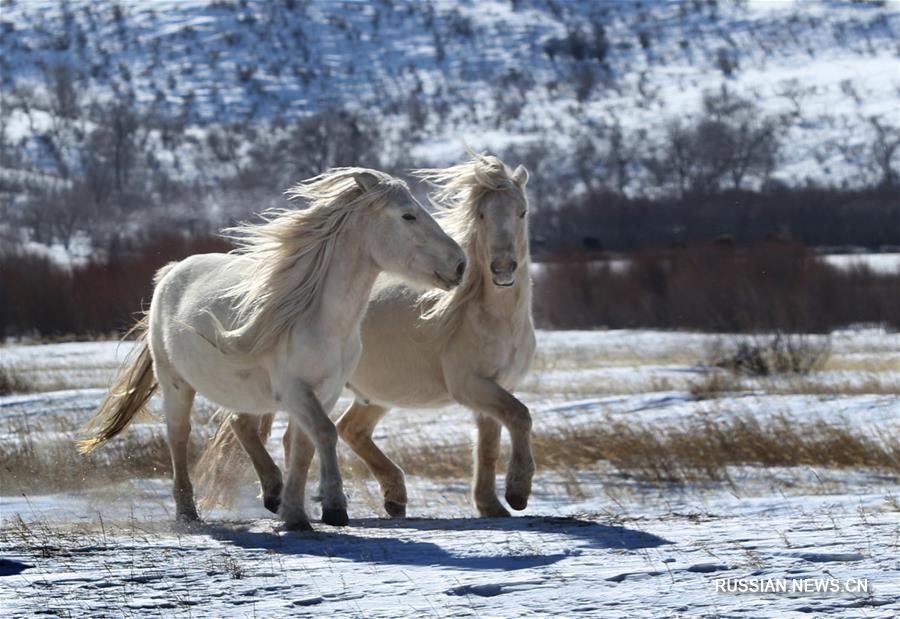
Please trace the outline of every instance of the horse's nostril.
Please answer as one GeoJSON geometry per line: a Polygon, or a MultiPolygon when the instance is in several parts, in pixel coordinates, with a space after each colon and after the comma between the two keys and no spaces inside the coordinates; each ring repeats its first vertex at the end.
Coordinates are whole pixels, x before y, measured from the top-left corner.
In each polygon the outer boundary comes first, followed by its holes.
{"type": "Polygon", "coordinates": [[[514,259],[511,263],[510,268],[511,271],[515,271],[516,270],[518,265],[516,261],[514,259]]]}
{"type": "Polygon", "coordinates": [[[456,271],[457,278],[461,280],[465,272],[466,266],[466,261],[462,260],[458,265],[456,271]]]}

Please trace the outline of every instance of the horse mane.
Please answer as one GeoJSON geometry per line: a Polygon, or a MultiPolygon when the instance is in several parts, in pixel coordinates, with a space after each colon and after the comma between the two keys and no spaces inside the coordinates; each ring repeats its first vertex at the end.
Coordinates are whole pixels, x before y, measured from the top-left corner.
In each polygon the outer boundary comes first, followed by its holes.
{"type": "Polygon", "coordinates": [[[451,337],[461,322],[464,307],[481,294],[484,283],[481,275],[483,264],[488,258],[478,251],[478,208],[483,198],[492,192],[512,190],[522,192],[524,198],[524,191],[505,164],[496,156],[479,154],[469,149],[470,160],[447,168],[412,170],[412,175],[435,186],[436,190],[429,196],[436,210],[435,217],[444,229],[465,251],[470,263],[462,284],[451,291],[433,290],[423,293],[418,301],[422,311],[420,321],[437,323],[439,336],[445,341],[451,337]]]}
{"type": "Polygon", "coordinates": [[[224,230],[222,235],[239,245],[232,253],[249,258],[252,262],[251,270],[239,282],[226,290],[225,295],[233,299],[235,314],[230,330],[213,317],[217,332],[213,343],[223,352],[257,354],[270,349],[289,328],[314,307],[321,294],[338,236],[352,215],[363,208],[382,206],[402,193],[410,193],[405,183],[385,173],[368,169],[347,167],[334,169],[290,187],[285,193],[288,200],[306,200],[306,209],[272,209],[262,213],[262,223],[244,223],[224,230]],[[358,180],[360,174],[378,181],[367,190],[363,190],[358,180]]]}

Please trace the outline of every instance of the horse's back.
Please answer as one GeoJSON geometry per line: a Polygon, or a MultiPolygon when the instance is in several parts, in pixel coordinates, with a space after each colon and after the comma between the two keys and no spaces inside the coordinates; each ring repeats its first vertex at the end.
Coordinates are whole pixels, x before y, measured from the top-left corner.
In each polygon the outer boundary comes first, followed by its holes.
{"type": "Polygon", "coordinates": [[[240,282],[249,265],[247,259],[231,254],[211,253],[209,254],[197,254],[165,267],[157,284],[151,306],[151,320],[169,318],[166,322],[187,324],[204,332],[203,326],[204,322],[211,322],[210,314],[227,325],[231,300],[222,292],[240,282]],[[165,315],[153,311],[154,305],[165,311],[165,315]]]}

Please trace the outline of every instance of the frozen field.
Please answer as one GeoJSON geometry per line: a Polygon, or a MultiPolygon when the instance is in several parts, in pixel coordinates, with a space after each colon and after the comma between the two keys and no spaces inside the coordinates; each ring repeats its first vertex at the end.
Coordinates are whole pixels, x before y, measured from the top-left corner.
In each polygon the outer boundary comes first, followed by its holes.
{"type": "MultiPolygon", "coordinates": [[[[314,533],[284,533],[256,497],[257,488],[249,480],[232,506],[206,512],[203,526],[189,530],[174,527],[168,481],[145,471],[131,477],[73,457],[70,442],[97,402],[128,345],[105,342],[1,347],[0,362],[29,389],[0,398],[0,516],[0,613],[4,616],[60,615],[167,616],[517,616],[837,616],[892,617],[900,614],[900,450],[900,341],[897,334],[873,330],[834,333],[827,362],[808,375],[710,380],[720,374],[704,365],[717,336],[643,331],[541,332],[534,371],[519,393],[534,413],[538,468],[531,502],[522,514],[510,519],[475,519],[467,495],[468,444],[472,426],[467,412],[454,406],[440,411],[394,411],[379,428],[376,438],[404,461],[410,493],[409,519],[384,519],[378,489],[353,458],[344,458],[351,524],[343,530],[318,524],[314,533]],[[691,461],[670,469],[610,452],[596,461],[571,455],[595,441],[609,441],[604,429],[628,428],[659,439],[659,451],[676,464],[686,457],[673,441],[703,426],[719,432],[735,419],[752,419],[763,429],[778,424],[786,441],[817,427],[825,437],[852,436],[862,446],[884,446],[887,464],[856,466],[845,463],[776,464],[770,459],[729,464],[727,454],[709,454],[720,466],[693,472],[691,461]],[[777,586],[802,582],[803,592],[739,593],[715,590],[721,577],[777,586]],[[19,457],[57,455],[58,462],[23,476],[19,457]],[[816,593],[815,586],[841,589],[816,593]]],[[[134,448],[134,460],[151,457],[137,446],[160,439],[162,427],[158,416],[133,426],[130,440],[118,439],[103,450],[110,453],[134,448]]],[[[211,405],[199,401],[194,432],[200,439],[212,433],[211,405]]],[[[698,433],[697,451],[713,444],[698,433]]],[[[131,466],[126,459],[109,461],[110,468],[131,466]]],[[[846,448],[834,437],[835,452],[846,448]]]]}

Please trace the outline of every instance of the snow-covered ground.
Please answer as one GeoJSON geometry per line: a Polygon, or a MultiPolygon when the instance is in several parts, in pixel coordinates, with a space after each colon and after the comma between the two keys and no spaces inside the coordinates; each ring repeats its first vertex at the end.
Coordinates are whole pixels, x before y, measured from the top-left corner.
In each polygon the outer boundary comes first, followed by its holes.
{"type": "MultiPolygon", "coordinates": [[[[473,519],[465,478],[429,478],[408,469],[409,519],[383,519],[377,486],[364,476],[348,476],[351,524],[344,530],[316,524],[316,533],[281,533],[248,483],[231,507],[206,512],[204,526],[190,531],[174,527],[168,480],[135,479],[104,486],[87,484],[52,492],[38,479],[34,491],[18,496],[0,491],[0,611],[5,616],[30,616],[39,611],[76,615],[437,616],[805,616],[816,615],[890,617],[900,614],[900,482],[895,474],[864,469],[742,466],[728,469],[729,482],[648,483],[602,461],[581,470],[539,469],[528,509],[512,519],[473,519]],[[742,594],[715,590],[722,577],[765,586],[839,587],[842,591],[742,594]],[[856,590],[867,579],[868,593],[856,590]]],[[[691,416],[782,415],[797,424],[823,422],[846,425],[875,436],[896,436],[900,429],[900,335],[870,330],[837,332],[831,336],[831,357],[823,369],[803,378],[749,379],[739,391],[701,400],[689,396],[690,385],[703,376],[703,357],[719,336],[645,331],[541,332],[535,369],[519,393],[535,415],[535,433],[551,434],[558,428],[573,432],[611,421],[629,421],[661,430],[691,416]]],[[[90,415],[128,345],[109,342],[0,346],[0,365],[12,368],[41,391],[0,397],[0,445],[19,440],[25,427],[34,442],[59,440],[90,415]]],[[[434,442],[433,458],[442,459],[441,446],[467,441],[471,428],[468,412],[451,406],[441,411],[395,411],[380,425],[375,439],[390,446],[392,440],[434,442]]],[[[133,432],[160,431],[159,415],[132,428],[133,432]]]]}

